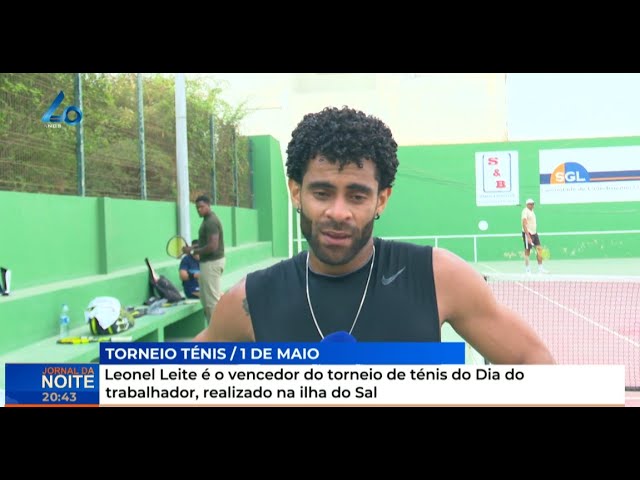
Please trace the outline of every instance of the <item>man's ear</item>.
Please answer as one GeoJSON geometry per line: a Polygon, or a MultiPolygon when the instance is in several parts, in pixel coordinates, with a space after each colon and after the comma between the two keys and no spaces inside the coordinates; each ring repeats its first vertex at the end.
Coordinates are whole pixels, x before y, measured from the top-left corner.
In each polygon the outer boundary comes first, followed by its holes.
{"type": "Polygon", "coordinates": [[[289,178],[288,184],[290,195],[291,200],[293,205],[296,209],[300,207],[301,203],[300,198],[301,189],[301,185],[294,180],[289,178]]]}
{"type": "Polygon", "coordinates": [[[376,211],[378,215],[381,215],[385,209],[389,198],[392,192],[392,188],[391,187],[387,187],[387,188],[381,190],[378,194],[378,204],[377,209],[376,211]]]}

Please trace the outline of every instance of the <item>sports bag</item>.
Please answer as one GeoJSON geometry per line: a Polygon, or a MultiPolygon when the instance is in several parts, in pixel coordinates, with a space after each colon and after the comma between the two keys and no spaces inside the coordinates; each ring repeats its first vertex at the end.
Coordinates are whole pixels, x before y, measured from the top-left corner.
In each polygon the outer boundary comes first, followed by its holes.
{"type": "Polygon", "coordinates": [[[89,324],[90,330],[93,335],[110,335],[120,333],[133,327],[135,323],[134,316],[122,307],[120,301],[113,297],[104,296],[100,297],[95,297],[89,304],[84,313],[86,322],[89,324]]]}
{"type": "Polygon", "coordinates": [[[170,303],[175,303],[184,300],[184,298],[180,292],[176,287],[169,279],[162,275],[158,275],[153,268],[147,258],[144,258],[149,270],[149,281],[151,289],[154,290],[158,297],[164,298],[170,303]]]}

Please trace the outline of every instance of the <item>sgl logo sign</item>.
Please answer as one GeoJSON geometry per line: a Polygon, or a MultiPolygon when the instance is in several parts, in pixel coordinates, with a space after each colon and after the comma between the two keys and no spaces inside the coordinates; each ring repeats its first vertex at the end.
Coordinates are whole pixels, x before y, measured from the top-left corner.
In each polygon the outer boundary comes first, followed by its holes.
{"type": "Polygon", "coordinates": [[[580,164],[575,162],[566,162],[559,165],[555,168],[550,177],[550,184],[584,183],[590,182],[590,175],[586,168],[580,164]]]}
{"type": "Polygon", "coordinates": [[[64,109],[61,115],[56,115],[54,114],[64,99],[65,97],[64,92],[60,91],[49,108],[42,117],[41,121],[49,125],[48,126],[58,128],[60,127],[62,122],[66,123],[67,125],[74,126],[79,124],[83,117],[81,110],[77,107],[72,105],[64,109]]]}

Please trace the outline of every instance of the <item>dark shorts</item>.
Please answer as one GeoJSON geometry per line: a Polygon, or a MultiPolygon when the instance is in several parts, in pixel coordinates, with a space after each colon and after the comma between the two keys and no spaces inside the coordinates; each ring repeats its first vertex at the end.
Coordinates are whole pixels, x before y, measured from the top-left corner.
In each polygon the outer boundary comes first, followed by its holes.
{"type": "MultiPolygon", "coordinates": [[[[531,239],[534,245],[537,246],[541,246],[538,234],[537,233],[535,234],[531,234],[531,239]]],[[[528,250],[532,247],[529,245],[527,245],[527,242],[526,237],[524,232],[522,232],[522,237],[525,250],[528,250]]]]}

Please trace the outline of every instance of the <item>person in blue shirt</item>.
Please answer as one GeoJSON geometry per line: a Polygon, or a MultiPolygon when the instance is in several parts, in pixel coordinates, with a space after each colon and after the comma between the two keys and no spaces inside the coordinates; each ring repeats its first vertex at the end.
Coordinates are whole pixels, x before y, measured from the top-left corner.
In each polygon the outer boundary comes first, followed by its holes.
{"type": "MultiPolygon", "coordinates": [[[[200,275],[200,270],[199,255],[195,254],[187,254],[182,259],[179,268],[179,273],[185,295],[188,298],[200,298],[200,288],[198,279],[200,275]]],[[[194,240],[191,246],[198,247],[198,241],[194,240]]]]}

